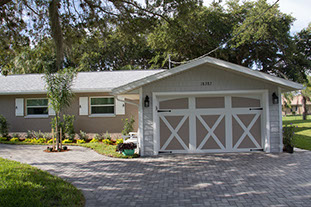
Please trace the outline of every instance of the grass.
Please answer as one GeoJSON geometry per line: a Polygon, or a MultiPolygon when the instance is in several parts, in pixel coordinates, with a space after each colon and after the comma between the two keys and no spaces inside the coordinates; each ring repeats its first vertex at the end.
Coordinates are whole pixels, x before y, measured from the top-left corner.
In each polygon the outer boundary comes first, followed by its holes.
{"type": "Polygon", "coordinates": [[[55,176],[31,166],[14,161],[7,160],[7,159],[0,158],[0,206],[12,207],[15,206],[23,207],[56,206],[84,206],[85,202],[83,195],[80,191],[71,184],[55,176]]]}
{"type": "MultiPolygon", "coordinates": [[[[83,143],[85,144],[69,143],[64,144],[62,145],[71,146],[79,146],[86,147],[92,149],[98,153],[106,156],[118,158],[136,158],[140,156],[136,154],[135,154],[132,156],[125,156],[116,151],[116,145],[109,145],[102,143],[98,142],[100,143],[83,143]]],[[[24,145],[47,145],[52,146],[52,144],[42,143],[32,143],[17,141],[18,142],[4,141],[0,141],[0,144],[5,144],[24,145]]]]}
{"type": "Polygon", "coordinates": [[[295,147],[301,148],[302,149],[311,150],[311,115],[307,115],[307,120],[302,120],[302,116],[289,116],[283,117],[283,127],[287,125],[293,125],[298,127],[296,128],[295,129],[295,133],[294,137],[295,147]]]}

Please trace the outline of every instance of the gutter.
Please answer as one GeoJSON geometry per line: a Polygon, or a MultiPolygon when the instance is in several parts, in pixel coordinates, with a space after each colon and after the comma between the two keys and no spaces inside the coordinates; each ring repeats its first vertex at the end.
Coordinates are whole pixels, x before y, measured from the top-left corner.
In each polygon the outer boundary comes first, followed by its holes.
{"type": "Polygon", "coordinates": [[[119,99],[117,95],[116,97],[116,101],[117,100],[121,102],[133,105],[137,107],[139,107],[139,104],[132,102],[124,100],[119,99]]]}

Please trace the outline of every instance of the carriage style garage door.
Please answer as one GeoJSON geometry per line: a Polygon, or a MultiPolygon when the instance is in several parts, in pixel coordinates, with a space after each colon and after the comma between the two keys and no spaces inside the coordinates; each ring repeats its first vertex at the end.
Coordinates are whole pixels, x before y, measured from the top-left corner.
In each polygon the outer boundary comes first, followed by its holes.
{"type": "Polygon", "coordinates": [[[263,117],[263,113],[264,109],[262,101],[262,95],[227,95],[223,96],[215,95],[213,96],[193,96],[157,97],[158,105],[156,109],[157,118],[158,148],[159,152],[185,153],[186,152],[194,153],[205,152],[232,152],[258,150],[263,149],[264,141],[263,137],[265,133],[262,126],[264,126],[263,117]]]}

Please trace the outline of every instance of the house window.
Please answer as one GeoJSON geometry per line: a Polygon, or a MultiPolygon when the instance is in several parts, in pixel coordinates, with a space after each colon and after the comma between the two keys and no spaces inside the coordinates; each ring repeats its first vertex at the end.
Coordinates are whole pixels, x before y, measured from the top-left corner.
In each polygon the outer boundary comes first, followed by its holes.
{"type": "Polygon", "coordinates": [[[114,97],[99,97],[97,98],[91,98],[91,114],[114,114],[114,97]]]}
{"type": "Polygon", "coordinates": [[[26,105],[27,111],[27,115],[48,115],[48,99],[42,98],[38,99],[27,99],[26,105]]]}

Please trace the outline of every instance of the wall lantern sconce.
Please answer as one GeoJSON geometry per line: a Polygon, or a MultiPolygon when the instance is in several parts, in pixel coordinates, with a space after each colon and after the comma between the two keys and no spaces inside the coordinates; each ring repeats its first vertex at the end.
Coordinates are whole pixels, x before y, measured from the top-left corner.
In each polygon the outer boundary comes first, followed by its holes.
{"type": "Polygon", "coordinates": [[[279,103],[279,99],[277,95],[275,94],[277,93],[273,93],[272,96],[272,103],[274,104],[278,104],[279,103]]]}
{"type": "Polygon", "coordinates": [[[144,100],[144,105],[147,109],[150,105],[150,102],[149,97],[147,94],[144,100]]]}

